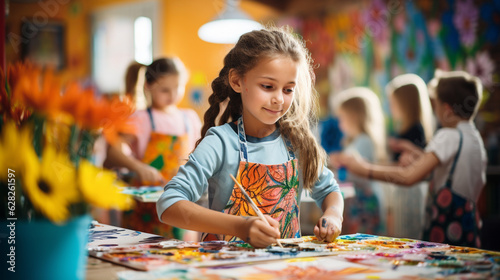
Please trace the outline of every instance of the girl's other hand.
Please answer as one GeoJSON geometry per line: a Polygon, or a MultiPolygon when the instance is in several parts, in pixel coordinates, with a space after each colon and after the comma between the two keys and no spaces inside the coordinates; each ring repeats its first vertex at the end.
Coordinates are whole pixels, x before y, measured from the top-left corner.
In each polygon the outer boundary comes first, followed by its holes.
{"type": "Polygon", "coordinates": [[[341,163],[342,157],[342,153],[331,153],[329,156],[330,165],[334,167],[336,169],[340,169],[338,168],[342,167],[342,161],[341,163]]]}
{"type": "Polygon", "coordinates": [[[258,217],[249,217],[245,225],[247,228],[247,236],[243,240],[247,242],[251,245],[256,248],[264,248],[274,243],[276,243],[276,239],[280,238],[279,226],[279,222],[275,220],[271,217],[265,214],[264,216],[271,226],[268,225],[258,217]]]}
{"type": "Polygon", "coordinates": [[[342,227],[342,218],[336,215],[332,215],[326,212],[318,221],[314,228],[314,233],[318,240],[330,243],[332,242],[340,235],[342,227]]]}
{"type": "Polygon", "coordinates": [[[330,156],[330,158],[334,164],[336,166],[340,167],[344,167],[350,172],[358,175],[365,176],[366,176],[366,170],[368,170],[368,166],[367,168],[368,163],[358,154],[352,154],[352,155],[344,153],[337,153],[339,154],[334,154],[330,156]]]}
{"type": "Polygon", "coordinates": [[[407,152],[405,152],[401,153],[401,154],[398,161],[398,165],[403,167],[406,166],[410,165],[418,159],[422,154],[423,153],[417,153],[409,151],[407,152]]]}
{"type": "Polygon", "coordinates": [[[141,183],[147,185],[153,185],[165,183],[165,181],[163,177],[159,171],[153,167],[150,166],[141,162],[140,161],[134,171],[136,172],[141,183]]]}
{"type": "Polygon", "coordinates": [[[349,169],[349,166],[355,163],[356,159],[354,156],[346,153],[335,153],[330,155],[330,161],[332,165],[336,168],[345,167],[349,169]]]}
{"type": "Polygon", "coordinates": [[[390,149],[395,152],[402,153],[406,152],[419,153],[423,153],[423,150],[419,147],[412,143],[411,141],[404,139],[391,138],[388,142],[389,146],[390,149]]]}

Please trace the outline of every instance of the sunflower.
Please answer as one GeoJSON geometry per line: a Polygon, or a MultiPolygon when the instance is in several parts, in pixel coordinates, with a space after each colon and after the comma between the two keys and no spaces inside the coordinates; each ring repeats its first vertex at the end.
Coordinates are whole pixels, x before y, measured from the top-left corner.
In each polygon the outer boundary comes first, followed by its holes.
{"type": "Polygon", "coordinates": [[[69,159],[68,153],[57,153],[53,146],[47,145],[44,149],[41,163],[38,168],[34,168],[25,174],[22,185],[24,190],[34,207],[42,213],[50,220],[56,223],[64,222],[70,215],[68,208],[70,204],[78,201],[79,195],[75,183],[75,169],[69,159]]]}
{"type": "Polygon", "coordinates": [[[105,208],[114,208],[124,210],[131,209],[133,205],[133,199],[128,195],[121,193],[119,189],[116,185],[118,180],[115,173],[97,168],[89,162],[81,159],[78,171],[78,184],[85,201],[95,206],[105,208]]]}
{"type": "Polygon", "coordinates": [[[26,174],[32,170],[33,166],[33,162],[36,162],[38,159],[32,145],[32,136],[29,127],[18,129],[13,122],[7,122],[3,127],[0,140],[0,171],[0,180],[5,180],[8,174],[3,170],[12,169],[17,178],[21,174],[26,174]]]}

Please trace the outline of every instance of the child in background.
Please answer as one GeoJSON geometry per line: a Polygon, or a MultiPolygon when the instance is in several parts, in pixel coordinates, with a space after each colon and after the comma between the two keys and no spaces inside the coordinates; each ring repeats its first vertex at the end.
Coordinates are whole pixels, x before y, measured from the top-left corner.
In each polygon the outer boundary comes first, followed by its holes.
{"type": "Polygon", "coordinates": [[[133,156],[123,155],[120,150],[111,147],[108,156],[115,166],[123,166],[136,173],[139,180],[142,184],[157,184],[169,180],[176,174],[178,167],[186,161],[189,153],[194,147],[196,142],[200,137],[201,122],[196,112],[190,109],[180,109],[176,106],[183,98],[186,84],[188,79],[188,74],[182,62],[176,58],[161,58],[154,61],[146,68],[144,90],[151,96],[152,106],[144,110],[137,111],[133,116],[136,129],[132,142],[133,150],[133,156]]]}
{"type": "MultiPolygon", "coordinates": [[[[420,77],[414,74],[404,74],[398,76],[389,82],[386,87],[386,92],[389,97],[391,112],[397,135],[396,138],[407,140],[422,149],[426,146],[427,142],[431,140],[434,130],[434,122],[432,116],[432,110],[426,84],[420,77]]],[[[395,152],[393,159],[395,161],[399,160],[400,153],[395,152]]]]}
{"type": "MultiPolygon", "coordinates": [[[[398,76],[388,83],[386,87],[386,93],[388,94],[393,123],[397,134],[395,139],[391,139],[390,146],[394,153],[393,160],[397,163],[401,154],[397,151],[403,139],[408,141],[417,147],[423,149],[432,137],[434,126],[434,122],[432,116],[432,109],[425,82],[418,76],[414,74],[404,74],[398,76]]],[[[393,231],[390,236],[420,239],[424,223],[425,204],[425,200],[428,190],[428,182],[419,182],[409,188],[402,188],[398,186],[394,186],[390,188],[389,205],[393,219],[393,231]]]]}
{"type": "MultiPolygon", "coordinates": [[[[129,64],[126,70],[125,77],[125,96],[131,99],[135,107],[135,111],[145,110],[149,105],[151,103],[145,95],[144,90],[146,65],[134,61],[129,64]]],[[[120,140],[116,143],[112,149],[106,149],[106,152],[104,164],[107,168],[115,168],[122,165],[129,160],[123,157],[126,156],[133,157],[133,152],[131,147],[133,142],[138,140],[132,135],[122,135],[120,140]],[[118,149],[121,153],[117,153],[118,149]],[[115,160],[117,156],[119,159],[115,160]]],[[[136,164],[138,165],[135,169],[139,168],[141,164],[136,164]]],[[[152,170],[151,170],[151,172],[158,173],[152,170]]],[[[128,163],[130,166],[132,163],[128,163]]]]}
{"type": "Polygon", "coordinates": [[[209,97],[210,107],[205,114],[201,140],[185,165],[181,167],[178,174],[166,184],[165,191],[157,203],[158,214],[163,222],[179,227],[204,232],[203,240],[243,240],[255,247],[265,247],[276,242],[276,238],[291,238],[300,236],[299,212],[300,197],[303,189],[310,191],[317,204],[322,208],[323,214],[313,230],[318,239],[331,242],[341,233],[343,201],[332,172],[325,167],[326,155],[316,141],[310,129],[310,122],[317,107],[317,98],[313,86],[313,75],[310,57],[302,41],[283,29],[254,31],[244,34],[224,59],[224,66],[212,83],[213,94],[209,97]],[[266,217],[267,222],[259,219],[229,175],[234,175],[266,217]],[[210,210],[194,204],[208,187],[210,210]],[[230,98],[225,110],[220,112],[220,104],[230,98]]]}
{"type": "Polygon", "coordinates": [[[423,236],[425,240],[463,246],[480,247],[479,230],[480,221],[476,206],[477,201],[485,182],[486,154],[481,137],[472,121],[476,115],[482,96],[482,86],[480,80],[462,71],[445,72],[437,70],[434,78],[429,84],[430,95],[434,100],[434,109],[441,126],[422,154],[414,161],[405,167],[383,166],[371,164],[353,156],[342,154],[336,156],[333,161],[338,165],[344,165],[352,172],[361,176],[392,182],[403,185],[412,185],[432,173],[427,204],[425,227],[423,236]]]}
{"type": "MultiPolygon", "coordinates": [[[[136,173],[141,185],[154,184],[161,184],[171,179],[181,165],[186,162],[189,152],[193,150],[196,141],[200,136],[201,123],[196,112],[190,109],[178,109],[177,104],[183,99],[186,84],[188,80],[188,74],[182,62],[176,58],[161,58],[154,61],[145,70],[145,91],[151,96],[152,106],[144,110],[138,111],[132,116],[136,127],[136,131],[133,137],[135,144],[133,156],[123,154],[118,147],[110,147],[108,154],[110,163],[119,167],[125,167],[136,173]]],[[[184,237],[184,232],[155,221],[156,208],[154,203],[140,203],[132,213],[128,213],[123,220],[123,226],[137,230],[163,235],[167,237],[182,239],[192,239],[192,237],[184,237]]]]}
{"type": "MultiPolygon", "coordinates": [[[[379,99],[374,92],[367,88],[361,87],[355,87],[343,91],[333,96],[333,108],[339,120],[339,125],[344,135],[344,147],[343,151],[349,154],[358,154],[367,161],[380,163],[386,161],[385,144],[385,132],[384,119],[379,99]]],[[[384,195],[381,188],[376,183],[352,174],[348,173],[346,181],[353,183],[356,193],[354,198],[346,199],[346,209],[344,225],[344,233],[355,233],[382,234],[384,229],[385,214],[383,214],[383,209],[384,195]]]]}

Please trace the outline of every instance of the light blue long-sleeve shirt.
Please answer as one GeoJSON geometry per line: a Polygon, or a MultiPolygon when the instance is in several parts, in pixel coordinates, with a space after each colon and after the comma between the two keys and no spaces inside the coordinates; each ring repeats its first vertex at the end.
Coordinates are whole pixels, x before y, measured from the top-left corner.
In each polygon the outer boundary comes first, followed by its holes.
{"type": "MultiPolygon", "coordinates": [[[[236,176],[240,161],[239,144],[235,124],[226,124],[221,126],[210,128],[202,141],[190,156],[188,162],[179,168],[177,175],[168,182],[163,193],[157,202],[157,212],[160,220],[163,212],[178,201],[185,200],[197,202],[208,187],[209,208],[218,211],[222,211],[230,198],[234,184],[229,175],[236,176]]],[[[287,149],[278,130],[265,138],[259,138],[247,136],[248,148],[248,162],[255,162],[268,165],[281,164],[289,160],[287,149]]],[[[311,195],[321,209],[324,198],[331,192],[341,192],[332,172],[324,166],[317,182],[313,187],[311,195]]],[[[302,178],[299,171],[299,199],[303,189],[302,178]]]]}

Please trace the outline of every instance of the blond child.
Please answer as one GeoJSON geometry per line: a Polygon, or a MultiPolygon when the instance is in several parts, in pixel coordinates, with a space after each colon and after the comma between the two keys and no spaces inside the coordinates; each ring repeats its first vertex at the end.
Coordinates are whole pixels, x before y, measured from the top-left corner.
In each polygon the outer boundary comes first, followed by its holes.
{"type": "MultiPolygon", "coordinates": [[[[400,158],[400,147],[405,140],[421,149],[425,147],[432,137],[434,129],[434,122],[432,114],[432,109],[426,85],[424,81],[417,75],[413,74],[403,74],[396,77],[387,84],[386,90],[390,103],[390,110],[396,134],[396,138],[389,141],[389,145],[393,152],[393,161],[397,163],[400,158]]],[[[402,188],[399,186],[390,187],[389,204],[393,219],[392,223],[393,231],[390,236],[422,239],[421,235],[424,223],[425,201],[428,190],[428,182],[422,181],[409,188],[402,188]]]]}
{"type": "MultiPolygon", "coordinates": [[[[385,150],[385,130],[384,119],[379,99],[374,92],[367,88],[363,87],[354,87],[343,91],[335,95],[332,100],[332,107],[339,120],[339,126],[344,135],[343,144],[343,152],[350,154],[357,154],[369,162],[378,163],[384,162],[387,156],[385,150]]],[[[346,199],[346,209],[344,225],[344,233],[353,233],[360,232],[372,234],[382,234],[385,229],[384,198],[383,190],[376,183],[361,177],[348,173],[346,181],[353,183],[355,190],[355,197],[351,199],[346,199]]]]}

